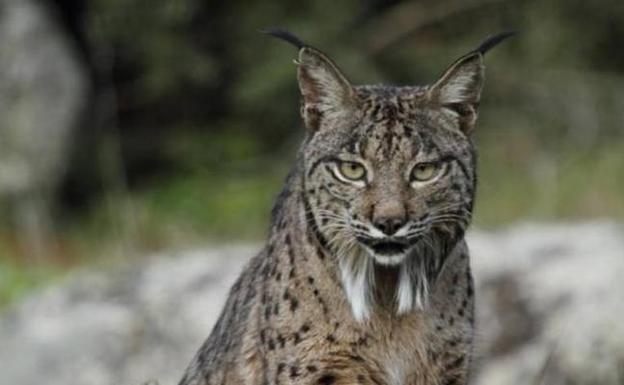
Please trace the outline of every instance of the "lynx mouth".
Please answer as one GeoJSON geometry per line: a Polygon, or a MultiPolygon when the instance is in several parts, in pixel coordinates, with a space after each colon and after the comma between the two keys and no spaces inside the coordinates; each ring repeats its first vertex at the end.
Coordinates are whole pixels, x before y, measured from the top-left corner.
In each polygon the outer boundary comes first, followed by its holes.
{"type": "Polygon", "coordinates": [[[376,242],[370,246],[373,251],[377,254],[383,256],[395,255],[400,254],[404,254],[407,249],[407,244],[399,242],[391,241],[383,241],[381,242],[376,242]]]}
{"type": "Polygon", "coordinates": [[[382,240],[364,239],[360,239],[360,241],[365,247],[368,252],[375,261],[377,263],[382,265],[391,266],[400,264],[405,258],[409,249],[409,244],[400,240],[388,239],[382,240]]]}

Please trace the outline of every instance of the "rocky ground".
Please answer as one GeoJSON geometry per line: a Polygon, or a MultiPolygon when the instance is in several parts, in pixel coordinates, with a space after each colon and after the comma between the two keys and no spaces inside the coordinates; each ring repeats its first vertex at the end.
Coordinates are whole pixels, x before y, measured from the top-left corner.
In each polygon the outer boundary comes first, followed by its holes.
{"type": "MultiPolygon", "coordinates": [[[[20,385],[48,384],[138,385],[154,379],[163,384],[174,384],[215,321],[228,289],[243,264],[257,249],[254,245],[205,249],[143,259],[141,263],[111,271],[79,271],[61,284],[34,295],[8,310],[0,318],[0,383],[20,385]]],[[[469,237],[478,289],[478,327],[477,366],[474,385],[535,384],[623,384],[624,377],[624,227],[613,223],[597,222],[574,225],[520,225],[496,232],[473,231],[469,237]]]]}

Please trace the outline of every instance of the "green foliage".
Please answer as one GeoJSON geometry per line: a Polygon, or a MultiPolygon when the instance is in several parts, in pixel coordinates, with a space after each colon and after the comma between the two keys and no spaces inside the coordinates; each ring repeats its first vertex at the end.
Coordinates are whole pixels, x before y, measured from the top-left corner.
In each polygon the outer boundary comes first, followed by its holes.
{"type": "Polygon", "coordinates": [[[48,267],[39,266],[35,267],[31,266],[26,266],[22,263],[18,263],[6,258],[6,254],[0,257],[0,309],[20,298],[25,294],[35,289],[40,287],[46,282],[48,282],[61,274],[59,266],[46,266],[48,267]]]}

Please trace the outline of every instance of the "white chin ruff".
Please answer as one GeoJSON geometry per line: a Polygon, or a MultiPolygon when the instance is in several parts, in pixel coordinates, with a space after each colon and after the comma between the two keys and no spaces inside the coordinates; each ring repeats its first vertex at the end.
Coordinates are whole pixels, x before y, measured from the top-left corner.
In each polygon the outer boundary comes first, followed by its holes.
{"type": "Polygon", "coordinates": [[[387,256],[373,255],[363,249],[358,249],[347,255],[343,255],[340,260],[341,280],[354,317],[359,322],[366,321],[370,316],[375,306],[374,300],[375,280],[375,265],[394,266],[399,267],[399,279],[397,283],[395,296],[396,300],[396,312],[400,315],[416,310],[423,310],[427,305],[427,299],[429,291],[429,284],[424,259],[431,256],[408,254],[400,254],[387,256]]]}

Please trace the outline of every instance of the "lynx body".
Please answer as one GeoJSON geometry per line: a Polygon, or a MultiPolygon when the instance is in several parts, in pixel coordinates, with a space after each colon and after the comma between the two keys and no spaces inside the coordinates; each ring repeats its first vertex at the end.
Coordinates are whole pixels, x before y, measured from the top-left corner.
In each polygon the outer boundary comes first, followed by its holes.
{"type": "Polygon", "coordinates": [[[471,218],[476,185],[475,152],[472,137],[483,80],[483,54],[508,34],[495,36],[451,65],[433,85],[420,87],[353,86],[325,54],[282,31],[269,32],[298,46],[298,79],[303,101],[301,111],[307,134],[297,160],[274,207],[269,238],[265,248],[250,261],[233,287],[218,323],[187,369],[179,385],[238,384],[319,384],[436,385],[465,384],[469,376],[474,324],[474,291],[464,234],[471,218]]]}

